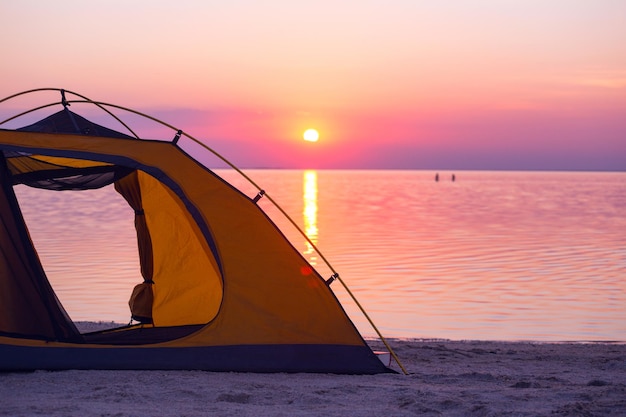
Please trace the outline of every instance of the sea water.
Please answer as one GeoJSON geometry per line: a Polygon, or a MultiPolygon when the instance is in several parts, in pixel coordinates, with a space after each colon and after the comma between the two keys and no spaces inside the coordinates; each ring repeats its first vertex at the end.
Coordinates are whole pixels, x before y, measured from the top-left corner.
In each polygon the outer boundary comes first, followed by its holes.
{"type": "MultiPolygon", "coordinates": [[[[282,229],[293,244],[325,278],[337,271],[341,278],[330,285],[363,335],[374,336],[376,332],[341,283],[346,284],[383,336],[407,338],[562,341],[626,341],[626,173],[574,172],[516,172],[363,170],[245,170],[246,174],[288,213],[304,234],[302,236],[265,197],[258,203],[282,229]]],[[[133,286],[141,281],[131,208],[111,187],[96,191],[56,192],[17,187],[16,191],[33,240],[49,278],[61,301],[73,320],[129,322],[130,315],[127,302],[133,286]]],[[[215,171],[253,197],[259,191],[232,171],[215,171]]]]}

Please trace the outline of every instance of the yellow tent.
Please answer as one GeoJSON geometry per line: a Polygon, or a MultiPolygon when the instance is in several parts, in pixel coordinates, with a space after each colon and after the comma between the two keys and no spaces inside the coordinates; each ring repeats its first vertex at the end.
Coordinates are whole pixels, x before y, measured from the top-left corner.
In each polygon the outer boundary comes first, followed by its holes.
{"type": "Polygon", "coordinates": [[[248,197],[181,149],[177,143],[180,133],[171,142],[140,139],[97,125],[69,110],[63,94],[63,109],[40,121],[20,129],[0,131],[0,369],[198,369],[232,371],[374,373],[389,371],[369,348],[322,277],[313,269],[257,204],[257,200],[248,197]],[[79,190],[113,185],[135,212],[135,222],[143,282],[132,291],[131,310],[139,324],[90,334],[80,334],[54,294],[32,243],[13,190],[16,183],[54,190],[79,190]]]}

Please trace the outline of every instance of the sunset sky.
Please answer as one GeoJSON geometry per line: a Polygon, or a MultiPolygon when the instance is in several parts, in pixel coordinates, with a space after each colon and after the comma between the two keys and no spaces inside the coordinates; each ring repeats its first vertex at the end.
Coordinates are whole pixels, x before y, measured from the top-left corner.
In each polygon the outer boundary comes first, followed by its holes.
{"type": "Polygon", "coordinates": [[[2,42],[0,97],[38,87],[58,87],[81,93],[95,100],[123,105],[154,115],[206,142],[241,167],[327,168],[626,170],[626,0],[503,0],[433,1],[332,0],[304,1],[284,0],[250,1],[174,0],[40,1],[22,0],[0,2],[0,38],[2,42]],[[303,141],[302,134],[308,128],[319,130],[318,142],[303,141]]]}

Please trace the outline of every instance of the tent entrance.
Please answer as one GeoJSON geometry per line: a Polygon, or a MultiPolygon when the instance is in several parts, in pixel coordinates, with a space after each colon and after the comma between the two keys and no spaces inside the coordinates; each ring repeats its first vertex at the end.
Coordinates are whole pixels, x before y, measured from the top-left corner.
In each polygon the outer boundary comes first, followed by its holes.
{"type": "Polygon", "coordinates": [[[117,179],[114,187],[110,186],[98,190],[64,191],[38,196],[27,196],[27,200],[38,202],[26,219],[27,224],[41,222],[41,229],[32,231],[34,243],[40,242],[42,259],[52,282],[66,300],[62,286],[70,282],[68,293],[73,295],[86,290],[94,294],[92,299],[81,297],[66,305],[75,318],[88,320],[128,322],[132,314],[134,319],[160,327],[207,324],[216,316],[222,301],[222,282],[213,253],[181,199],[169,188],[147,173],[137,170],[117,179]],[[115,305],[103,294],[115,294],[114,301],[123,300],[124,306],[115,305]],[[114,315],[104,314],[99,308],[109,309],[114,305],[114,315]],[[150,301],[137,311],[137,300],[146,300],[150,301]],[[137,283],[143,291],[137,296],[137,283]],[[46,242],[56,242],[47,247],[46,242]],[[82,313],[75,316],[74,311],[82,313]]]}
{"type": "Polygon", "coordinates": [[[130,319],[128,302],[133,286],[142,281],[137,248],[137,238],[133,223],[135,215],[122,196],[110,186],[95,190],[53,192],[20,185],[14,188],[33,242],[50,283],[71,318],[75,321],[98,321],[128,323],[130,319]]]}

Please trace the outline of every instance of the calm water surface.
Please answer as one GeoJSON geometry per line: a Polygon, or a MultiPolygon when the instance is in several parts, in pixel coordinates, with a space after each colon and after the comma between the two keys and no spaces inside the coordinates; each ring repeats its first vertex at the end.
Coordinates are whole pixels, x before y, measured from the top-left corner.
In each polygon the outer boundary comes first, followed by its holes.
{"type": "MultiPolygon", "coordinates": [[[[431,171],[333,171],[253,170],[245,172],[268,192],[299,225],[339,273],[386,337],[560,341],[626,340],[626,173],[498,172],[456,172],[454,183],[449,172],[440,172],[439,182],[431,171]]],[[[53,287],[73,320],[129,321],[128,299],[133,286],[141,281],[138,263],[132,210],[112,188],[85,192],[55,192],[30,189],[20,186],[17,191],[31,234],[53,287]]],[[[302,253],[325,276],[332,274],[304,238],[285,222],[265,197],[260,203],[302,253]]],[[[364,336],[375,333],[338,282],[331,286],[364,336]]],[[[219,174],[236,183],[251,197],[257,193],[230,172],[218,170],[219,174]]]]}

